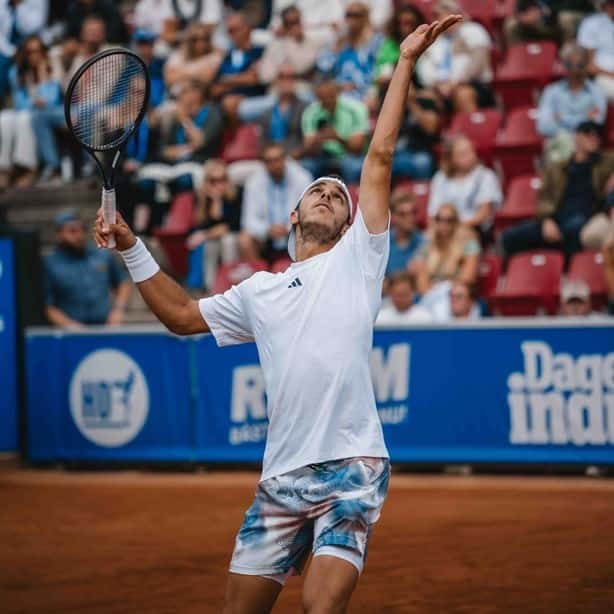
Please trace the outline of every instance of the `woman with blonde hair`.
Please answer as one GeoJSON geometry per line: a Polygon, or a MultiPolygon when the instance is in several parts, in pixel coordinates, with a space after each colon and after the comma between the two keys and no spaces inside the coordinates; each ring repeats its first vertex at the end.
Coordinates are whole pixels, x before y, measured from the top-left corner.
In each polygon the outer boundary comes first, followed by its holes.
{"type": "Polygon", "coordinates": [[[237,237],[240,230],[241,208],[241,191],[229,180],[226,162],[219,159],[210,159],[203,165],[204,178],[196,193],[195,224],[186,241],[186,247],[190,250],[188,275],[186,279],[186,286],[193,288],[213,288],[219,264],[231,263],[238,260],[237,237]]]}

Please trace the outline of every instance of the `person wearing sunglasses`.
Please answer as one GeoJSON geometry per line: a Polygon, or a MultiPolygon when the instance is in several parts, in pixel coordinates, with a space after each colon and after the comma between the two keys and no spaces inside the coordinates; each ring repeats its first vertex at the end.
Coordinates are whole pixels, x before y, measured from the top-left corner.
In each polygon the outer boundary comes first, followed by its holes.
{"type": "Polygon", "coordinates": [[[589,78],[589,52],[575,42],[569,42],[564,45],[560,53],[560,59],[566,70],[566,77],[547,86],[540,97],[537,115],[536,126],[539,133],[546,138],[545,153],[547,160],[551,162],[560,162],[569,158],[573,152],[574,142],[574,132],[578,125],[586,121],[590,121],[601,124],[605,121],[607,110],[607,99],[600,87],[589,78]]]}

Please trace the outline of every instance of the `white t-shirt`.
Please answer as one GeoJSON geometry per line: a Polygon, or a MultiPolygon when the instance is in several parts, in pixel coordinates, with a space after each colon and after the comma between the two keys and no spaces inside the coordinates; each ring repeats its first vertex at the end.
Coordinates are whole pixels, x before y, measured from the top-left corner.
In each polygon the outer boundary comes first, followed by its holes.
{"type": "Polygon", "coordinates": [[[449,178],[443,171],[438,171],[432,180],[428,206],[428,217],[434,217],[443,204],[452,204],[456,207],[461,221],[469,219],[475,214],[479,206],[487,202],[492,203],[495,209],[499,208],[503,198],[500,184],[496,174],[490,169],[479,164],[475,169],[465,176],[449,178]]]}
{"type": "Polygon", "coordinates": [[[390,326],[415,324],[432,322],[433,318],[429,311],[419,305],[414,305],[405,311],[398,311],[391,302],[382,306],[376,321],[376,325],[386,325],[390,326]]]}
{"type": "Polygon", "coordinates": [[[260,272],[223,294],[199,300],[200,309],[219,346],[256,342],[265,382],[269,423],[261,481],[313,463],[356,456],[388,457],[375,401],[369,365],[373,327],[381,302],[381,293],[389,249],[389,231],[376,235],[370,235],[358,209],[355,222],[335,246],[327,252],[293,264],[283,273],[260,272]]]}
{"type": "Polygon", "coordinates": [[[586,49],[595,50],[595,62],[596,66],[603,70],[610,71],[614,71],[614,20],[604,13],[598,13],[587,17],[582,21],[578,31],[577,40],[580,45],[586,49]]]}

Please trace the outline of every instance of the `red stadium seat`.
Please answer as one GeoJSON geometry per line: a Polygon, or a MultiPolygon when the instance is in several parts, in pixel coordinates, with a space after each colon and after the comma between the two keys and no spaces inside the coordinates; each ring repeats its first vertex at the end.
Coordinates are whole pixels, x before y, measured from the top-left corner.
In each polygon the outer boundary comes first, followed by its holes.
{"type": "Polygon", "coordinates": [[[501,288],[493,297],[496,311],[502,315],[517,316],[523,316],[536,315],[541,308],[549,314],[554,315],[558,310],[558,300],[561,276],[565,259],[561,253],[553,251],[537,251],[514,255],[510,260],[506,275],[501,288]]]}
{"type": "Polygon", "coordinates": [[[537,206],[537,199],[538,191],[541,187],[541,180],[538,176],[530,175],[515,178],[510,184],[502,207],[496,214],[494,223],[495,229],[499,231],[519,222],[535,217],[537,206]]]}
{"type": "Polygon", "coordinates": [[[423,14],[427,22],[433,21],[433,17],[434,9],[436,4],[436,0],[413,0],[411,3],[423,14]]]}
{"type": "Polygon", "coordinates": [[[282,273],[292,264],[292,260],[288,257],[289,258],[280,258],[276,260],[273,263],[270,269],[272,273],[282,273]]]}
{"type": "Polygon", "coordinates": [[[251,261],[241,261],[221,266],[218,271],[214,287],[214,294],[225,292],[232,286],[237,284],[251,276],[255,272],[268,270],[267,263],[262,260],[255,260],[251,261]]]}
{"type": "Polygon", "coordinates": [[[412,194],[418,206],[417,224],[419,228],[424,229],[428,223],[428,216],[427,212],[428,208],[428,203],[430,191],[430,182],[426,181],[419,181],[401,180],[395,184],[395,188],[401,188],[406,190],[412,194]]]}
{"type": "Polygon", "coordinates": [[[260,151],[261,147],[260,136],[260,129],[259,125],[246,123],[241,125],[233,131],[224,133],[221,158],[228,163],[245,160],[255,160],[260,158],[260,151]]]}
{"type": "Polygon", "coordinates": [[[494,254],[484,254],[480,260],[478,268],[478,295],[488,300],[496,293],[502,266],[501,257],[494,254]]]}
{"type": "Polygon", "coordinates": [[[586,251],[577,253],[571,258],[568,274],[569,279],[581,279],[588,285],[591,291],[592,304],[595,309],[600,309],[607,303],[607,290],[604,269],[604,261],[603,254],[599,252],[586,251]]]}
{"type": "Polygon", "coordinates": [[[474,20],[482,24],[489,32],[493,37],[495,34],[495,18],[497,17],[499,1],[497,0],[460,0],[461,6],[464,12],[474,20]]]}
{"type": "Polygon", "coordinates": [[[495,81],[495,90],[501,96],[504,106],[508,109],[524,106],[532,106],[535,102],[535,91],[541,89],[557,75],[557,68],[555,64],[557,55],[557,48],[555,43],[550,41],[543,41],[514,45],[509,48],[502,64],[498,68],[495,81]]]}
{"type": "Polygon", "coordinates": [[[452,136],[461,134],[465,135],[473,142],[476,147],[478,154],[486,164],[492,163],[492,155],[502,118],[501,114],[496,109],[484,109],[470,113],[458,113],[453,116],[447,136],[452,136]]]}
{"type": "Polygon", "coordinates": [[[536,110],[528,107],[522,107],[513,110],[507,115],[504,128],[497,136],[495,147],[495,159],[500,163],[506,183],[520,175],[531,174],[535,172],[536,160],[541,153],[543,140],[536,130],[536,110]]]}
{"type": "Polygon", "coordinates": [[[606,122],[606,142],[609,147],[614,147],[614,103],[609,106],[608,114],[606,122]]]}
{"type": "Polygon", "coordinates": [[[195,192],[182,192],[175,197],[172,202],[164,223],[164,229],[172,231],[180,231],[187,232],[194,226],[195,192]]]}

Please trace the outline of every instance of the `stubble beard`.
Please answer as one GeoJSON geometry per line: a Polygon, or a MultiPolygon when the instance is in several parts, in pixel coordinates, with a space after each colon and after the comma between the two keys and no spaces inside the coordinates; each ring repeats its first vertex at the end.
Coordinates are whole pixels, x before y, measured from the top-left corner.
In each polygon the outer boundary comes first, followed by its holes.
{"type": "Polygon", "coordinates": [[[298,224],[303,242],[311,242],[320,245],[326,245],[334,242],[338,237],[341,229],[338,229],[316,221],[304,221],[300,220],[298,224]]]}

